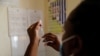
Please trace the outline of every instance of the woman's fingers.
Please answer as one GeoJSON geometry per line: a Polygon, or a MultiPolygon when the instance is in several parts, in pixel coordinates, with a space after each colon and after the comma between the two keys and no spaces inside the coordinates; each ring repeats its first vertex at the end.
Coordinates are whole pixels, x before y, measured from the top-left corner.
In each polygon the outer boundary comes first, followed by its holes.
{"type": "Polygon", "coordinates": [[[56,35],[55,35],[51,33],[49,33],[45,34],[42,38],[44,38],[43,42],[44,42],[46,46],[50,46],[56,50],[59,51],[60,42],[59,41],[56,35]]]}
{"type": "Polygon", "coordinates": [[[54,41],[58,38],[56,36],[50,33],[46,34],[41,38],[44,38],[43,42],[48,42],[49,41],[56,42],[54,41]]]}
{"type": "Polygon", "coordinates": [[[56,41],[57,37],[57,36],[51,33],[49,33],[45,34],[42,38],[44,38],[43,42],[47,45],[51,46],[50,45],[52,46],[56,41]]]}
{"type": "Polygon", "coordinates": [[[38,30],[42,27],[42,25],[41,21],[38,21],[38,24],[37,24],[35,29],[38,30]]]}
{"type": "Polygon", "coordinates": [[[33,30],[35,30],[35,29],[39,22],[37,22],[33,24],[26,30],[29,32],[33,30]]]}
{"type": "Polygon", "coordinates": [[[35,23],[30,26],[27,30],[28,32],[36,30],[39,30],[42,25],[40,21],[39,21],[35,23]]]}
{"type": "Polygon", "coordinates": [[[47,41],[49,42],[45,42],[46,47],[47,46],[51,46],[51,47],[55,44],[51,41],[47,41]]]}
{"type": "Polygon", "coordinates": [[[42,38],[51,38],[49,37],[53,38],[56,38],[57,36],[51,33],[49,33],[45,34],[42,38]]]}

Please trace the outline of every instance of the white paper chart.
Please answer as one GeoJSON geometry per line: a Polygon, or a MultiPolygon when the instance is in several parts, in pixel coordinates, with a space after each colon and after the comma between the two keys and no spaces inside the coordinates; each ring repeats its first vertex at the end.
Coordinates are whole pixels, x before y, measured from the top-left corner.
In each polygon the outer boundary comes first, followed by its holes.
{"type": "MultiPolygon", "coordinates": [[[[29,41],[27,33],[27,29],[30,25],[34,23],[40,19],[43,21],[43,16],[42,11],[38,10],[33,10],[27,9],[17,8],[9,7],[8,10],[8,17],[9,31],[9,36],[11,37],[12,51],[12,56],[24,56],[25,51],[29,42],[29,41]]],[[[44,49],[42,42],[39,47],[39,56],[42,56],[40,55],[45,56],[45,49],[44,51],[45,47],[44,49]],[[40,53],[41,52],[43,53],[40,53]]],[[[41,37],[43,34],[43,32],[40,32],[41,37]]]]}
{"type": "Polygon", "coordinates": [[[18,35],[20,36],[24,36],[28,33],[26,31],[27,29],[27,24],[28,26],[27,21],[27,11],[23,9],[15,8],[9,8],[8,10],[9,24],[9,32],[10,36],[18,35]]]}

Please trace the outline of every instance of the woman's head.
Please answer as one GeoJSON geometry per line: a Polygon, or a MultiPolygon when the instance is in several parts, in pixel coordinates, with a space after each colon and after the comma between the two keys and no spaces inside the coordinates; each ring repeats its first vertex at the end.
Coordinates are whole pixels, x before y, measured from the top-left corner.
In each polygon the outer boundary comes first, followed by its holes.
{"type": "Polygon", "coordinates": [[[98,49],[95,47],[99,45],[95,43],[100,43],[95,40],[98,40],[98,36],[97,38],[98,34],[97,33],[99,29],[98,30],[99,25],[99,21],[98,23],[100,17],[99,12],[100,14],[100,6],[96,3],[92,3],[82,2],[76,9],[72,11],[72,12],[65,23],[65,28],[64,26],[65,32],[63,37],[63,41],[64,40],[70,37],[70,36],[75,35],[79,37],[74,38],[69,41],[64,43],[63,46],[63,53],[65,53],[65,55],[63,56],[69,55],[75,53],[80,56],[84,54],[85,56],[87,55],[91,55],[96,54],[92,52],[94,52],[98,49]]]}
{"type": "Polygon", "coordinates": [[[86,1],[100,1],[100,0],[83,0],[86,1]]]}

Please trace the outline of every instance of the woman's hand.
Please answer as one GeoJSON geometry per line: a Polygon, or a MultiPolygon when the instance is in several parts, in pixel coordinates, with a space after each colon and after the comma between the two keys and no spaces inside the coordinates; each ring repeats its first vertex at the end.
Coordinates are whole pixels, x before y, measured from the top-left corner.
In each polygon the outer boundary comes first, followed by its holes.
{"type": "Polygon", "coordinates": [[[36,22],[36,23],[31,25],[28,29],[27,31],[29,36],[30,42],[31,43],[32,43],[36,40],[40,41],[38,40],[40,40],[39,33],[38,33],[41,27],[42,26],[40,21],[36,22]]]}
{"type": "Polygon", "coordinates": [[[31,25],[28,29],[27,31],[29,36],[30,42],[28,46],[24,56],[39,56],[37,55],[38,53],[38,49],[40,38],[38,34],[40,33],[38,33],[41,26],[41,22],[39,21],[37,22],[36,23],[31,25]]]}
{"type": "Polygon", "coordinates": [[[51,33],[48,33],[44,35],[43,38],[44,38],[43,42],[45,42],[45,45],[50,46],[56,50],[57,51],[59,51],[60,43],[60,42],[57,37],[57,36],[51,33]]]}

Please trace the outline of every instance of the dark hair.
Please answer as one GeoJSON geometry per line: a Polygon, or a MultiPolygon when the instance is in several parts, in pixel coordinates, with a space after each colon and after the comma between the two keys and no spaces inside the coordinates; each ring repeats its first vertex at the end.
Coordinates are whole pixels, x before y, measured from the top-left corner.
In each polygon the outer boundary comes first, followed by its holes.
{"type": "Polygon", "coordinates": [[[86,1],[100,1],[100,0],[83,0],[86,1]]]}
{"type": "MultiPolygon", "coordinates": [[[[99,24],[100,14],[100,5],[97,3],[89,3],[85,1],[83,1],[79,6],[72,11],[68,19],[66,20],[69,20],[71,23],[73,27],[73,32],[71,33],[73,33],[80,36],[82,40],[83,45],[82,50],[85,50],[88,54],[88,56],[92,56],[91,55],[95,56],[99,53],[96,51],[99,51],[99,47],[100,49],[99,44],[100,44],[99,41],[100,43],[99,37],[99,33],[98,35],[99,31],[100,27],[99,29],[100,22],[99,24]]],[[[66,28],[67,24],[65,22],[65,31],[68,31],[66,30],[67,26],[66,28]]],[[[82,53],[81,51],[80,53],[82,53]]]]}

